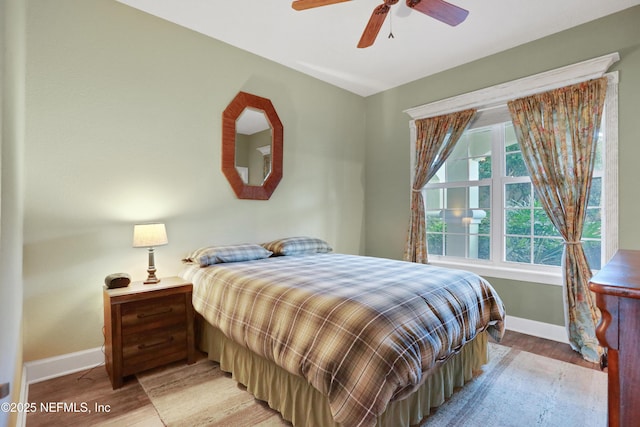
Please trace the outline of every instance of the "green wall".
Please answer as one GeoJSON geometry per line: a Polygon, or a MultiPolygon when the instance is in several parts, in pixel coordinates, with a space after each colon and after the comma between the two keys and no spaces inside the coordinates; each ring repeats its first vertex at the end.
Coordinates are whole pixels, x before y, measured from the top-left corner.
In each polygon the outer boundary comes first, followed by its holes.
{"type": "MultiPolygon", "coordinates": [[[[620,71],[619,98],[619,235],[619,247],[626,249],[640,249],[640,227],[636,224],[640,213],[640,200],[636,189],[640,178],[637,161],[640,157],[639,131],[637,116],[640,111],[640,13],[640,5],[621,12],[524,45],[452,69],[367,98],[366,111],[366,219],[365,238],[367,255],[395,258],[402,257],[409,215],[410,169],[409,116],[401,112],[409,108],[458,95],[618,51],[622,59],[611,68],[620,71]]],[[[504,299],[509,315],[560,325],[564,324],[561,287],[489,278],[504,299]]]]}
{"type": "Polygon", "coordinates": [[[207,245],[266,241],[276,238],[299,234],[319,236],[332,243],[337,251],[356,254],[364,252],[364,98],[210,38],[110,0],[28,0],[27,23],[24,274],[24,356],[27,361],[101,346],[103,342],[102,284],[107,274],[127,271],[135,281],[146,277],[147,253],[131,247],[134,223],[158,220],[166,222],[169,244],[156,249],[158,276],[176,275],[182,267],[180,260],[192,249],[207,245]],[[283,178],[269,201],[238,200],[221,171],[221,119],[223,110],[240,90],[271,99],[284,128],[284,155],[283,178]]]}

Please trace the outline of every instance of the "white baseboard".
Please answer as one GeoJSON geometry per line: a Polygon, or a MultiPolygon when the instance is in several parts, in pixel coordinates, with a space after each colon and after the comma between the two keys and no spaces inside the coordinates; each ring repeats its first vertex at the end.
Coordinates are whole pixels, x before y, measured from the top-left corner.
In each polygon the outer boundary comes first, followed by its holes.
{"type": "MultiPolygon", "coordinates": [[[[21,403],[28,403],[28,389],[26,368],[23,367],[21,381],[20,397],[19,398],[21,403]]],[[[19,411],[17,416],[16,423],[16,427],[23,427],[26,425],[26,421],[27,411],[19,411]]]]}
{"type": "Polygon", "coordinates": [[[104,364],[104,354],[101,347],[81,351],[28,362],[25,362],[23,371],[26,380],[25,384],[27,385],[73,373],[93,368],[100,365],[104,364]]]}
{"type": "Polygon", "coordinates": [[[568,344],[569,343],[565,326],[555,325],[528,319],[511,316],[507,315],[505,321],[506,325],[506,329],[534,336],[568,344]]]}

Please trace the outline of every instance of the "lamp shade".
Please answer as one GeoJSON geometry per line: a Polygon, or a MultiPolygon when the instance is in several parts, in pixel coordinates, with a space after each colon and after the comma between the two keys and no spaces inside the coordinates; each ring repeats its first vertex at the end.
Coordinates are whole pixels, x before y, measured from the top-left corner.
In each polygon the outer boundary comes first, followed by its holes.
{"type": "Polygon", "coordinates": [[[152,247],[164,245],[168,243],[165,224],[161,223],[155,223],[151,224],[140,224],[134,226],[133,243],[133,247],[152,247]]]}

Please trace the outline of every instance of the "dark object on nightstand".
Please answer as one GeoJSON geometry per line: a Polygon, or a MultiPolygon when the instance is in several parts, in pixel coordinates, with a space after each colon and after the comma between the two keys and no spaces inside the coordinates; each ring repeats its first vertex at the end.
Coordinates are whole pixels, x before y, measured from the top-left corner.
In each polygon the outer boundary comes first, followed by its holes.
{"type": "Polygon", "coordinates": [[[3,383],[5,384],[0,384],[0,399],[3,399],[9,395],[10,391],[10,383],[3,383]]]}
{"type": "Polygon", "coordinates": [[[106,368],[114,390],[122,386],[124,377],[175,361],[185,360],[190,364],[195,362],[194,332],[194,313],[192,305],[192,284],[179,277],[169,277],[152,286],[143,284],[143,282],[133,282],[129,287],[118,289],[104,289],[105,357],[106,368]]]}
{"type": "Polygon", "coordinates": [[[125,273],[115,273],[109,275],[105,277],[105,284],[108,289],[111,289],[125,287],[129,285],[131,281],[130,276],[125,273]]]}

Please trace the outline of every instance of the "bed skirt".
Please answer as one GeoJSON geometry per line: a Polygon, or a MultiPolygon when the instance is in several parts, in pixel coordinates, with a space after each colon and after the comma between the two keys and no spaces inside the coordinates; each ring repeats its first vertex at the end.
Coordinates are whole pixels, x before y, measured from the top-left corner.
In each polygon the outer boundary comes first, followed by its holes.
{"type": "MultiPolygon", "coordinates": [[[[216,328],[197,316],[199,337],[198,341],[200,349],[208,354],[209,359],[219,363],[222,370],[231,373],[234,380],[242,384],[258,399],[266,402],[295,426],[314,427],[340,427],[332,418],[327,399],[303,378],[289,373],[272,362],[229,340],[216,328]]],[[[462,350],[439,367],[435,368],[419,389],[405,399],[391,402],[384,413],[377,419],[377,426],[381,427],[418,425],[430,414],[430,409],[440,405],[453,394],[455,388],[463,386],[488,360],[487,332],[482,332],[471,342],[464,346],[462,350]]]]}

